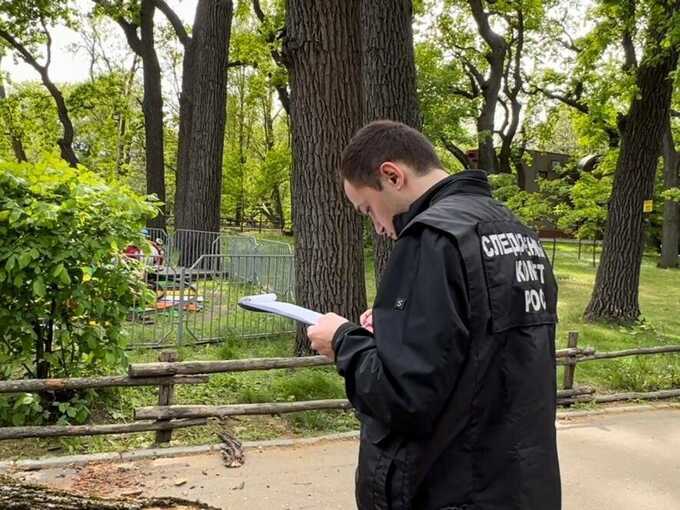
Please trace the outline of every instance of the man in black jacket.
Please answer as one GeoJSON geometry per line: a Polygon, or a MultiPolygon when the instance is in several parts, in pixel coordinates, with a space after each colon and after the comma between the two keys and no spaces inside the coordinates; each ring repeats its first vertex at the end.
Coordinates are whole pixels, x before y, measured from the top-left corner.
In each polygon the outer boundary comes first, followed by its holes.
{"type": "Polygon", "coordinates": [[[370,216],[377,231],[396,240],[373,306],[356,324],[329,313],[308,330],[313,349],[335,360],[338,372],[345,378],[346,392],[362,421],[356,492],[359,509],[422,510],[557,510],[562,506],[555,429],[555,333],[557,288],[550,263],[536,235],[500,203],[492,199],[485,172],[470,170],[451,176],[444,171],[430,143],[419,132],[396,122],[376,121],[359,130],[342,154],[341,172],[346,195],[359,212],[370,216]]]}

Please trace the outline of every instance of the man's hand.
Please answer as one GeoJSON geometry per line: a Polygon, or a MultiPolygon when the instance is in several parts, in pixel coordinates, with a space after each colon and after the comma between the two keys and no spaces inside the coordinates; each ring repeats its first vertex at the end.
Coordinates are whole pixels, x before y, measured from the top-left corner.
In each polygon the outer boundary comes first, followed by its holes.
{"type": "Polygon", "coordinates": [[[367,330],[372,333],[374,332],[373,327],[373,313],[372,308],[369,308],[361,315],[360,320],[360,325],[367,330]]]}
{"type": "Polygon", "coordinates": [[[334,361],[335,354],[331,345],[332,340],[338,328],[349,320],[332,313],[327,313],[320,318],[317,324],[308,327],[307,334],[310,340],[312,349],[334,361]]]}

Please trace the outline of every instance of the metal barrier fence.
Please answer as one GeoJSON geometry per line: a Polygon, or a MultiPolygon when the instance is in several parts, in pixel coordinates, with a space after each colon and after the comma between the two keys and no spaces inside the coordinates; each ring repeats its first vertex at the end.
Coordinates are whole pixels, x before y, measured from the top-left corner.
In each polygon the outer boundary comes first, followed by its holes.
{"type": "Polygon", "coordinates": [[[281,300],[294,301],[294,257],[288,244],[271,241],[258,241],[251,237],[199,232],[179,232],[167,238],[171,250],[166,251],[166,265],[147,267],[144,276],[147,285],[154,295],[152,303],[138,303],[130,312],[126,327],[131,342],[127,348],[164,348],[174,346],[216,343],[228,338],[262,337],[295,332],[293,321],[267,314],[248,312],[238,307],[238,300],[243,296],[264,293],[276,293],[281,300]],[[186,268],[177,262],[196,259],[186,268]]]}

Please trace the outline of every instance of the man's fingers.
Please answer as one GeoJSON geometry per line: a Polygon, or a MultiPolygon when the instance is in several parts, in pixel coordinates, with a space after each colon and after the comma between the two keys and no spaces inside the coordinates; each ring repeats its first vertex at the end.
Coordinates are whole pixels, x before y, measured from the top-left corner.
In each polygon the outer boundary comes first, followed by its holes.
{"type": "Polygon", "coordinates": [[[367,309],[360,317],[360,324],[363,328],[364,327],[372,326],[372,309],[367,309]]]}

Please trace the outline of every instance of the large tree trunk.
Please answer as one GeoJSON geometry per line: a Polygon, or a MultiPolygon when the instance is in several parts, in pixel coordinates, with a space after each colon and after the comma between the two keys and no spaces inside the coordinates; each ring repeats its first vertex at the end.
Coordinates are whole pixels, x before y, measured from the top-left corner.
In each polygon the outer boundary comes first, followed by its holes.
{"type": "Polygon", "coordinates": [[[75,494],[59,490],[21,482],[10,477],[0,474],[0,508],[7,510],[29,510],[40,509],[63,510],[137,510],[157,508],[174,509],[193,509],[216,510],[214,507],[204,504],[173,497],[157,498],[103,498],[75,494]]]}
{"type": "Polygon", "coordinates": [[[632,101],[629,112],[622,124],[621,144],[608,211],[608,216],[604,234],[602,258],[598,270],[591,300],[585,311],[586,319],[592,321],[608,321],[620,323],[631,323],[637,320],[640,313],[638,297],[640,268],[644,246],[644,232],[643,201],[652,199],[657,165],[665,124],[669,114],[672,84],[669,74],[677,64],[677,53],[668,49],[662,49],[660,42],[665,34],[659,34],[650,20],[650,35],[644,58],[637,70],[636,82],[639,92],[632,101]]]}
{"type": "MultiPolygon", "coordinates": [[[[422,126],[422,118],[417,96],[412,26],[412,0],[375,0],[361,2],[361,18],[362,78],[364,90],[363,119],[364,124],[374,120],[387,119],[399,121],[420,130],[422,126]]],[[[393,243],[387,238],[378,235],[373,233],[375,276],[378,283],[389,258],[393,243]]]]}
{"type": "MultiPolygon", "coordinates": [[[[664,207],[662,233],[662,246],[659,267],[666,268],[675,268],[679,266],[678,259],[680,236],[680,205],[677,201],[665,200],[664,207]]],[[[667,119],[664,131],[663,144],[664,172],[664,185],[666,189],[677,187],[680,181],[679,175],[680,171],[680,153],[676,151],[670,124],[670,119],[667,119]]]]}
{"type": "MultiPolygon", "coordinates": [[[[299,304],[321,311],[332,311],[356,321],[365,308],[366,296],[360,219],[344,196],[337,173],[341,152],[361,123],[361,77],[359,39],[359,0],[322,0],[315,2],[304,0],[288,0],[285,49],[290,64],[292,144],[293,150],[293,221],[296,233],[295,254],[296,299],[299,304]]],[[[297,334],[296,355],[309,354],[310,348],[305,329],[300,327],[297,334]]]]}
{"type": "MultiPolygon", "coordinates": [[[[222,184],[222,167],[226,113],[226,84],[228,55],[233,5],[231,0],[200,0],[198,4],[191,39],[185,47],[183,84],[180,109],[180,122],[177,187],[176,208],[176,228],[219,233],[222,184]]],[[[195,260],[185,259],[180,264],[189,266],[195,260]]],[[[192,253],[191,259],[200,254],[192,253]]]]}
{"type": "MultiPolygon", "coordinates": [[[[143,0],[141,8],[141,57],[143,61],[144,92],[143,101],[143,111],[145,122],[146,172],[147,193],[156,195],[160,201],[166,204],[165,177],[163,115],[163,102],[161,84],[161,71],[154,43],[154,17],[155,9],[153,0],[143,0]]],[[[149,220],[148,225],[152,227],[164,229],[166,225],[165,205],[155,218],[149,220]]]]}

